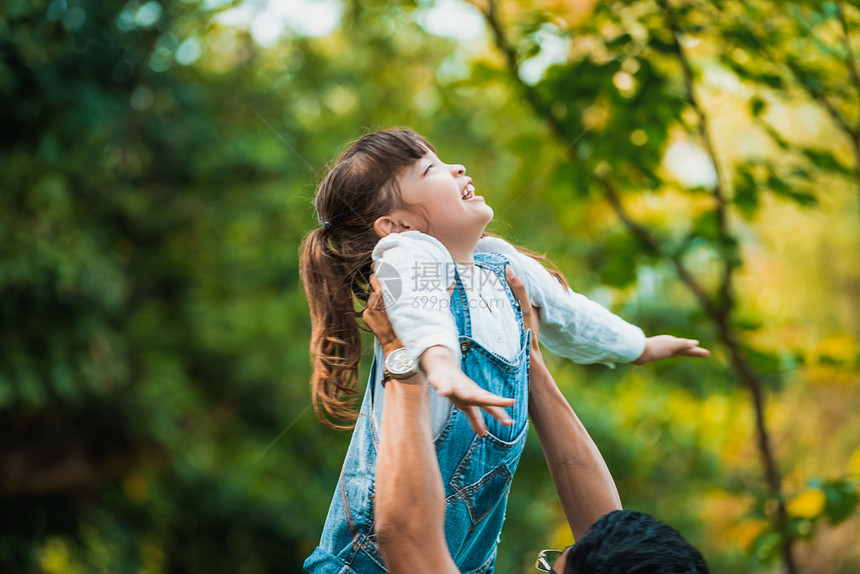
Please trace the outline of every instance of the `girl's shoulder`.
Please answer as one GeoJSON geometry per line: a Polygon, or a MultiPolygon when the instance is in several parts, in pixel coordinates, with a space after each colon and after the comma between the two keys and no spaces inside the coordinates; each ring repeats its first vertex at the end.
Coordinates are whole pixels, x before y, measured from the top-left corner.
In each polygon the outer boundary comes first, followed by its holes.
{"type": "Polygon", "coordinates": [[[393,233],[381,238],[375,247],[372,254],[373,260],[378,260],[384,257],[389,257],[402,254],[407,254],[412,258],[445,262],[451,259],[450,253],[438,239],[419,231],[408,231],[399,233],[393,233]]]}
{"type": "Polygon", "coordinates": [[[492,252],[499,253],[508,257],[515,256],[519,253],[513,245],[500,237],[492,236],[488,236],[480,238],[475,249],[475,253],[487,253],[492,252]]]}

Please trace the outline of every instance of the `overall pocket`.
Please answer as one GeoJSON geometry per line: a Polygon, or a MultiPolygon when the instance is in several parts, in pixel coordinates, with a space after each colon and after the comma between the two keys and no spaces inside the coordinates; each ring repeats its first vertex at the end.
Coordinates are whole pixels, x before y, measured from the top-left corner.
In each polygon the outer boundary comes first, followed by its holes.
{"type": "Polygon", "coordinates": [[[527,423],[512,441],[504,441],[490,434],[483,436],[475,436],[468,450],[457,466],[449,482],[449,486],[452,491],[445,503],[449,505],[458,501],[463,502],[473,526],[478,524],[495,509],[505,504],[513,473],[516,467],[523,450],[528,428],[527,423]]]}

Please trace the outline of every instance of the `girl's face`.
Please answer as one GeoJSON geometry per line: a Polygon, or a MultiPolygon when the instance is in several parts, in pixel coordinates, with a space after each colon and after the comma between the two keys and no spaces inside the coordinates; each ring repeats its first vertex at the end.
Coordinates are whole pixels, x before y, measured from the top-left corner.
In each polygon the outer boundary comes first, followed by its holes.
{"type": "Polygon", "coordinates": [[[465,174],[465,166],[458,164],[445,164],[429,149],[425,156],[415,162],[398,179],[404,206],[400,211],[408,213],[414,224],[412,228],[434,236],[447,246],[475,243],[493,217],[493,211],[480,195],[476,195],[472,179],[465,174]]]}

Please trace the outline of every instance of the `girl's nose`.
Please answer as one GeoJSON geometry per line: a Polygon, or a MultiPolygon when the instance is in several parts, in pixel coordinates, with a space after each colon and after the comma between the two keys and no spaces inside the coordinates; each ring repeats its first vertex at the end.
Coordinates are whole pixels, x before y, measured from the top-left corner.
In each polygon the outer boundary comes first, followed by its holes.
{"type": "Polygon", "coordinates": [[[454,164],[449,167],[455,176],[460,176],[464,175],[466,171],[464,166],[460,164],[454,164]]]}

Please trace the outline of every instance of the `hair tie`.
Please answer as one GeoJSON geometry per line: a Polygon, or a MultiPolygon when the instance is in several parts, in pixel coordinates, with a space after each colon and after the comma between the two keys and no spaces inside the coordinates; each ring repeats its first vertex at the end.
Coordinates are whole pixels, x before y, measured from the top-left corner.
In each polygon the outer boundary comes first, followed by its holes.
{"type": "Polygon", "coordinates": [[[323,224],[327,232],[331,232],[333,229],[333,225],[328,221],[327,221],[323,224]]]}

